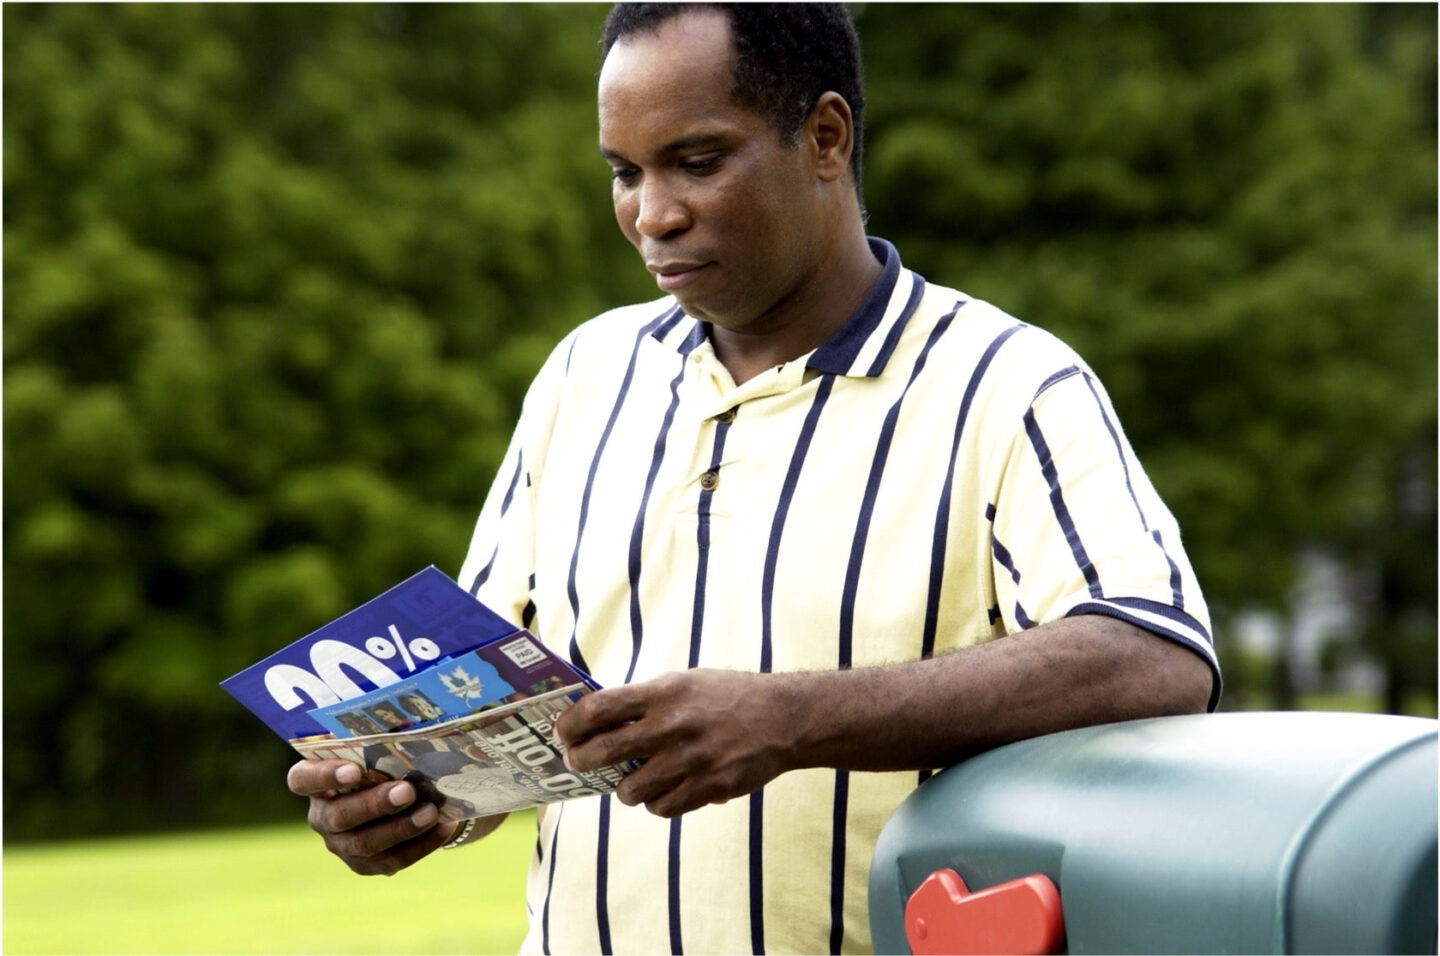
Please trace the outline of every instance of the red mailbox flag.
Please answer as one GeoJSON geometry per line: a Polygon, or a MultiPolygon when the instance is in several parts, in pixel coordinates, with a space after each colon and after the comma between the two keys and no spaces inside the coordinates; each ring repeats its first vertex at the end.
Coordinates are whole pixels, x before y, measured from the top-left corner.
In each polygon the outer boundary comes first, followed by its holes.
{"type": "Polygon", "coordinates": [[[971,893],[954,869],[940,869],[928,876],[910,897],[905,908],[905,930],[912,953],[921,956],[944,954],[1048,954],[1058,952],[1064,936],[1063,916],[1058,891],[1048,876],[1036,874],[971,893]]]}

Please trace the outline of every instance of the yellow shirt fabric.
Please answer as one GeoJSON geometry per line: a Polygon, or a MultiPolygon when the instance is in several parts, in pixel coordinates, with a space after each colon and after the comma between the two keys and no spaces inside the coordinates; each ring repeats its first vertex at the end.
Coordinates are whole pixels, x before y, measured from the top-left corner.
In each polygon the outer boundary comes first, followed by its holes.
{"type": "MultiPolygon", "coordinates": [[[[1052,335],[905,269],[892,245],[871,239],[885,272],[867,302],[819,350],[736,385],[714,354],[704,328],[668,299],[613,310],[580,326],[556,347],[527,394],[518,428],[482,511],[459,581],[609,687],[696,666],[761,672],[862,667],[945,653],[1077,613],[1121,617],[1200,654],[1214,670],[1213,709],[1221,688],[1208,615],[1173,519],[1136,461],[1103,388],[1082,360],[1052,335]]],[[[542,810],[527,890],[530,924],[524,952],[868,952],[870,945],[866,907],[867,872],[878,829],[925,774],[808,770],[784,774],[754,794],[666,821],[607,797],[554,804],[542,810]]]]}

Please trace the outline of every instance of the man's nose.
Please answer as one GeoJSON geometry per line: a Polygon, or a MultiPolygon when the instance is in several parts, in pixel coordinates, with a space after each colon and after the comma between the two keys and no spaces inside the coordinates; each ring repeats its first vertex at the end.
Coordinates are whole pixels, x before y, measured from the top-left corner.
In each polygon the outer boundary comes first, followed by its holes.
{"type": "Polygon", "coordinates": [[[638,205],[635,222],[636,231],[646,238],[659,239],[687,227],[691,221],[688,208],[668,185],[652,177],[642,184],[638,191],[638,205]]]}

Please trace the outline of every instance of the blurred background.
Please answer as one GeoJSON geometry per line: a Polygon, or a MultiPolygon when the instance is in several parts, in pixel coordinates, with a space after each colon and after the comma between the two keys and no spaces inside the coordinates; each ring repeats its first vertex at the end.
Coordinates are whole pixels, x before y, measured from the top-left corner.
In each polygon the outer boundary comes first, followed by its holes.
{"type": "MultiPolygon", "coordinates": [[[[303,808],[282,784],[293,755],[216,683],[429,563],[455,574],[529,379],[555,340],[592,313],[657,293],[612,221],[606,165],[596,155],[593,90],[603,5],[4,4],[4,272],[4,838],[7,845],[53,839],[302,821],[303,808]]],[[[869,93],[865,190],[871,232],[896,242],[910,267],[1058,333],[1104,378],[1148,473],[1178,516],[1211,605],[1226,681],[1223,709],[1314,707],[1436,713],[1436,7],[1432,5],[863,5],[853,7],[865,50],[869,93]]]]}

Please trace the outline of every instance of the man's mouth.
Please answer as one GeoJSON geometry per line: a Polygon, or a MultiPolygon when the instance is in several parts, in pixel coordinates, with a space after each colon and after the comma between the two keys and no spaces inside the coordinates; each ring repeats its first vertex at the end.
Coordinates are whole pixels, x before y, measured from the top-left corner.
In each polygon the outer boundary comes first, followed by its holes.
{"type": "Polygon", "coordinates": [[[655,274],[658,287],[668,293],[681,289],[693,282],[711,264],[707,262],[688,262],[673,261],[657,263],[647,263],[647,269],[655,274]]]}

